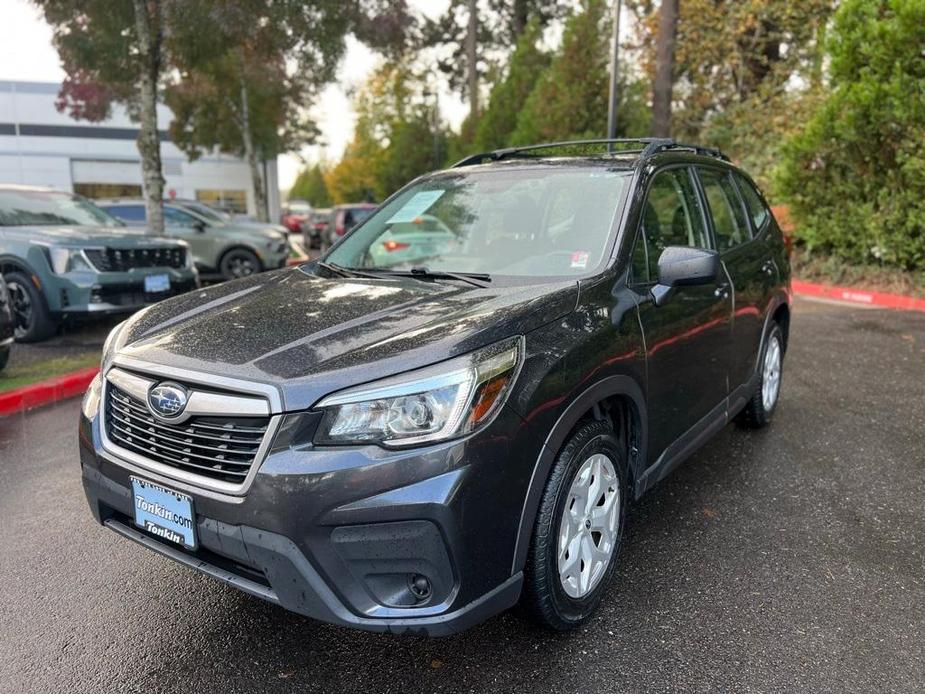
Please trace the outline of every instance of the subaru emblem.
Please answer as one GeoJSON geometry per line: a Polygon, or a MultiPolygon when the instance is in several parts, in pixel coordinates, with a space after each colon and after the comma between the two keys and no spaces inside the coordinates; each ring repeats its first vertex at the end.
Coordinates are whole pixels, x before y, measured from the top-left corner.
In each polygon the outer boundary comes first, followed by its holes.
{"type": "Polygon", "coordinates": [[[183,413],[189,398],[187,390],[182,386],[175,383],[165,382],[156,385],[149,390],[147,401],[149,410],[156,416],[163,419],[175,419],[183,413]]]}

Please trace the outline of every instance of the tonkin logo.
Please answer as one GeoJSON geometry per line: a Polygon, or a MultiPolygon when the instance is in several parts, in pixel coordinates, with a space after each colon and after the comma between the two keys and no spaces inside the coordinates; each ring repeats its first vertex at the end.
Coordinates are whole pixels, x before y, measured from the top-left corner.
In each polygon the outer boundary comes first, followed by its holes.
{"type": "Polygon", "coordinates": [[[186,389],[175,383],[161,383],[152,388],[148,394],[148,407],[153,414],[162,418],[174,418],[183,413],[188,401],[188,395],[186,389]]]}

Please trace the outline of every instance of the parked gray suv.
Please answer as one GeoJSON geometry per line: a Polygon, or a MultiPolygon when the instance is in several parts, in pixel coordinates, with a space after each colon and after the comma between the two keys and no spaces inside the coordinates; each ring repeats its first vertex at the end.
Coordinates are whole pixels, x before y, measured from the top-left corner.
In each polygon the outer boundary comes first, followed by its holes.
{"type": "Polygon", "coordinates": [[[67,318],[126,312],[199,287],[199,279],[187,245],[181,241],[149,236],[138,230],[130,229],[85,198],[49,189],[3,184],[0,188],[0,269],[9,290],[17,340],[23,342],[39,341],[52,335],[61,321],[67,318]]]}
{"type": "MultiPolygon", "coordinates": [[[[186,241],[190,245],[198,268],[204,277],[219,276],[224,279],[234,279],[285,266],[290,249],[286,233],[271,224],[257,226],[252,222],[238,223],[235,219],[223,220],[218,214],[209,214],[182,203],[164,202],[166,232],[168,236],[186,241]]],[[[144,201],[120,199],[98,202],[102,208],[129,225],[142,227],[147,222],[144,201]]]]}

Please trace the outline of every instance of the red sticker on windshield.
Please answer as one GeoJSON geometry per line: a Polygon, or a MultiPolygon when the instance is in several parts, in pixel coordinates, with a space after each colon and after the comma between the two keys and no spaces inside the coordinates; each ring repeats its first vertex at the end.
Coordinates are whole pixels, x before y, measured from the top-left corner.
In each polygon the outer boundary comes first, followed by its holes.
{"type": "Polygon", "coordinates": [[[574,269],[583,269],[587,267],[589,256],[588,252],[580,251],[576,251],[571,254],[571,263],[570,267],[574,269]]]}

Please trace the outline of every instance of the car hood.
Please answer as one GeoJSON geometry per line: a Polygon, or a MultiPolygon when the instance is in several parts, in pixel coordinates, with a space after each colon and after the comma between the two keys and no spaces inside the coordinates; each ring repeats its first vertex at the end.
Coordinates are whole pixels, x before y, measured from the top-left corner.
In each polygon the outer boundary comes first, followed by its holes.
{"type": "Polygon", "coordinates": [[[330,392],[450,358],[513,335],[524,334],[575,309],[579,285],[573,280],[554,283],[478,288],[451,281],[430,282],[409,278],[373,279],[318,276],[308,266],[272,272],[194,292],[154,305],[131,319],[120,339],[119,356],[171,367],[276,385],[286,410],[305,409],[330,392]]]}
{"type": "Polygon", "coordinates": [[[0,239],[58,245],[86,247],[135,248],[145,248],[184,245],[177,241],[162,237],[146,235],[143,230],[120,227],[52,226],[18,226],[14,227],[0,227],[0,239]]]}

